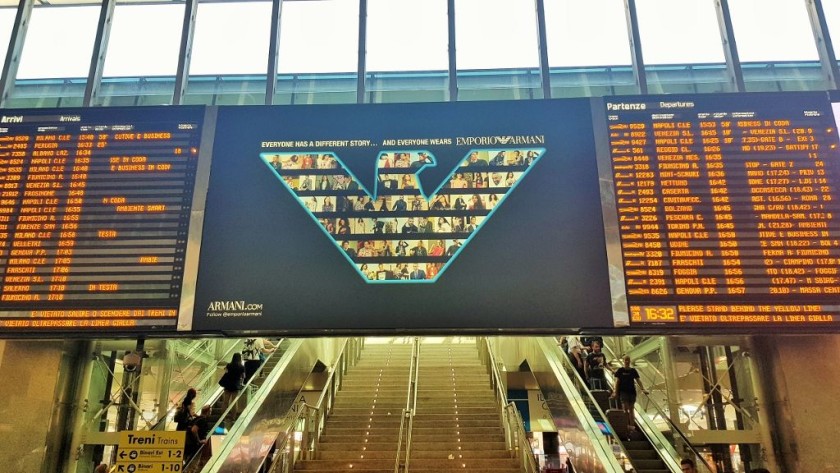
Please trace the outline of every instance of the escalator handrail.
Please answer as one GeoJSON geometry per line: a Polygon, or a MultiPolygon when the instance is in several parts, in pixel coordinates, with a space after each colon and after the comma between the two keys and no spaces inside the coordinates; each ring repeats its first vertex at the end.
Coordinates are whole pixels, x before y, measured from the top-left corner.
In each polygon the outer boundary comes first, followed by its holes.
{"type": "MultiPolygon", "coordinates": [[[[185,394],[153,424],[148,430],[154,430],[165,429],[167,420],[176,412],[186,396],[185,394]]],[[[216,367],[211,368],[209,367],[194,385],[198,386],[202,386],[216,376],[216,367]]],[[[215,403],[221,395],[223,389],[219,386],[218,389],[214,389],[212,393],[205,399],[200,403],[196,403],[202,405],[215,403]]],[[[240,348],[241,343],[233,343],[221,357],[221,361],[227,359],[229,355],[240,348]]]]}
{"type": "MultiPolygon", "coordinates": [[[[290,439],[294,439],[294,434],[298,424],[305,414],[310,415],[314,413],[318,415],[317,430],[313,437],[313,448],[317,443],[323,428],[323,424],[320,420],[321,415],[325,417],[330,413],[324,404],[327,395],[331,388],[337,370],[342,366],[343,362],[342,358],[347,355],[347,346],[356,340],[348,337],[344,342],[336,357],[336,361],[328,376],[317,402],[315,406],[310,405],[303,401],[303,387],[299,390],[295,399],[301,399],[301,402],[297,404],[297,411],[290,420],[285,430],[278,433],[273,442],[276,447],[276,451],[281,452],[285,450],[290,439]]],[[[271,454],[270,450],[260,463],[258,471],[262,471],[271,454]]],[[[271,466],[269,472],[274,473],[280,463],[275,461],[271,466]]]]}
{"type": "MultiPolygon", "coordinates": [[[[255,380],[257,376],[252,376],[240,390],[238,394],[230,403],[220,416],[217,421],[209,430],[201,445],[184,467],[184,471],[188,471],[194,461],[201,458],[204,448],[210,445],[210,440],[217,428],[219,428],[231,411],[234,406],[237,406],[242,396],[248,391],[255,380]]],[[[276,350],[269,353],[262,362],[256,372],[258,372],[277,354],[276,350]]],[[[223,389],[221,387],[216,391],[219,391],[219,398],[223,389]]],[[[277,345],[283,342],[280,340],[277,345]]]]}
{"type": "MultiPolygon", "coordinates": [[[[662,418],[669,424],[673,432],[675,432],[683,439],[684,443],[691,451],[694,457],[704,464],[708,472],[712,472],[716,471],[707,461],[678,426],[672,421],[670,417],[649,394],[646,389],[641,392],[650,405],[652,405],[659,415],[662,418]]],[[[601,348],[607,351],[612,359],[617,360],[615,353],[606,343],[601,348]]],[[[637,416],[643,416],[637,408],[635,410],[637,416]]],[[[650,434],[645,430],[645,434],[650,440],[650,434]]],[[[678,455],[674,448],[674,454],[678,455]]],[[[670,446],[670,443],[666,442],[665,443],[670,446]]]]}
{"type": "MultiPolygon", "coordinates": [[[[546,355],[552,354],[554,360],[559,360],[560,368],[568,380],[572,383],[572,387],[578,392],[580,396],[579,400],[583,401],[582,396],[586,395],[591,404],[603,421],[608,424],[607,416],[598,404],[592,395],[587,385],[575,368],[568,357],[556,344],[552,338],[550,342],[544,342],[543,350],[546,355]],[[546,348],[554,350],[551,352],[546,352],[546,348]],[[586,388],[581,391],[580,387],[586,388]]],[[[606,439],[608,436],[614,440],[614,445],[618,446],[626,462],[633,466],[629,456],[622,442],[614,435],[604,435],[596,425],[592,431],[600,434],[598,439],[606,439]]],[[[583,406],[586,415],[593,423],[595,421],[588,409],[583,406]]],[[[616,457],[615,453],[611,448],[607,450],[614,459],[616,457]]],[[[619,462],[618,457],[615,462],[619,462]]]]}

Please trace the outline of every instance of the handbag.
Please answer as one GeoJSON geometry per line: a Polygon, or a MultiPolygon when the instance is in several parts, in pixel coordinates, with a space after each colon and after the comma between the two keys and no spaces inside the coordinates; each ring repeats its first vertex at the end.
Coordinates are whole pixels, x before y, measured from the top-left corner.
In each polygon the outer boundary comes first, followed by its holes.
{"type": "Polygon", "coordinates": [[[234,374],[230,371],[226,371],[220,379],[218,384],[226,390],[231,391],[237,391],[243,389],[242,380],[242,376],[239,376],[238,379],[234,379],[234,374]]]}

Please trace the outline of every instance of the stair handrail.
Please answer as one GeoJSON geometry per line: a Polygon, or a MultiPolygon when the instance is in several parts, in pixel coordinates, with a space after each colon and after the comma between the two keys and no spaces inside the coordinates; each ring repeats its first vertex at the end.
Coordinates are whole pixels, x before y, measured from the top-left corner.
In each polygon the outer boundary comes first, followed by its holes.
{"type": "MultiPolygon", "coordinates": [[[[285,430],[278,437],[280,443],[275,443],[277,455],[272,462],[269,473],[277,473],[279,467],[281,472],[292,472],[295,462],[304,456],[313,454],[316,448],[318,433],[312,431],[312,426],[317,425],[321,410],[317,407],[308,404],[304,401],[300,401],[294,408],[295,414],[291,417],[285,430]],[[299,437],[294,434],[299,431],[302,433],[299,437]]],[[[270,453],[264,459],[259,471],[261,470],[266,460],[270,458],[270,453]]]]}
{"type": "MultiPolygon", "coordinates": [[[[217,429],[221,426],[234,406],[238,406],[241,399],[250,389],[257,376],[256,375],[251,377],[242,388],[232,402],[226,408],[213,426],[209,429],[206,437],[200,440],[204,441],[191,459],[185,459],[187,462],[184,467],[185,472],[190,471],[195,468],[194,463],[198,462],[202,457],[204,448],[209,448],[211,438],[217,429]]],[[[256,372],[258,373],[276,354],[277,350],[268,354],[262,362],[256,372]]],[[[216,390],[217,394],[216,400],[221,396],[221,392],[224,389],[220,387],[216,390]]],[[[282,340],[276,345],[279,347],[282,340]]]]}
{"type": "MultiPolygon", "coordinates": [[[[357,363],[363,342],[353,338],[348,338],[342,346],[315,405],[310,405],[303,401],[293,407],[294,413],[290,419],[285,430],[278,435],[274,441],[275,449],[277,456],[272,459],[270,451],[264,458],[257,471],[263,471],[267,460],[272,460],[268,473],[276,473],[280,467],[284,473],[293,471],[296,460],[314,458],[327,417],[332,412],[336,394],[340,389],[343,382],[343,377],[349,367],[357,363]],[[299,438],[295,435],[299,426],[301,434],[299,438]]],[[[296,398],[303,399],[302,388],[296,398]]]]}
{"type": "MultiPolygon", "coordinates": [[[[669,467],[675,467],[675,471],[679,471],[679,466],[680,456],[675,447],[664,436],[658,428],[653,424],[648,416],[640,412],[640,409],[634,409],[635,419],[640,425],[645,435],[658,449],[662,453],[667,455],[660,454],[660,457],[672,457],[668,459],[664,458],[663,459],[669,467]]],[[[683,441],[685,447],[691,451],[693,456],[705,466],[708,472],[712,472],[716,471],[706,460],[680,428],[651,396],[649,392],[641,391],[649,405],[653,406],[657,413],[683,441]]],[[[601,348],[606,352],[610,359],[617,360],[616,352],[605,342],[601,348]]],[[[612,388],[615,382],[611,373],[607,375],[609,384],[612,388]]]]}
{"type": "Polygon", "coordinates": [[[401,466],[404,473],[408,473],[410,461],[410,454],[414,415],[416,410],[418,377],[419,369],[419,337],[415,337],[413,341],[412,353],[410,362],[407,394],[405,407],[402,411],[395,462],[394,473],[400,473],[401,466]],[[403,447],[405,448],[405,462],[401,464],[400,460],[402,455],[403,447]],[[406,427],[406,418],[409,424],[406,427]],[[405,445],[403,445],[403,439],[405,439],[405,445]]]}
{"type": "Polygon", "coordinates": [[[524,423],[514,403],[508,401],[503,382],[489,338],[480,336],[477,341],[482,360],[487,366],[500,414],[505,435],[507,449],[513,451],[515,456],[518,457],[521,467],[526,473],[535,473],[539,472],[539,467],[530,447],[524,427],[524,423]]]}

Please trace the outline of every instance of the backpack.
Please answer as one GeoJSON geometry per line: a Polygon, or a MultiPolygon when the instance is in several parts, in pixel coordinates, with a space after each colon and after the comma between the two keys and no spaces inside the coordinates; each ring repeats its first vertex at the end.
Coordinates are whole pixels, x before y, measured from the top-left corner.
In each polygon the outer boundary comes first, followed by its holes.
{"type": "Polygon", "coordinates": [[[250,338],[245,341],[244,347],[242,351],[243,359],[248,361],[259,360],[259,351],[256,347],[256,338],[250,338]]]}
{"type": "Polygon", "coordinates": [[[189,421],[189,414],[188,409],[185,409],[184,406],[179,406],[177,409],[173,418],[180,430],[181,427],[186,425],[189,421]]]}

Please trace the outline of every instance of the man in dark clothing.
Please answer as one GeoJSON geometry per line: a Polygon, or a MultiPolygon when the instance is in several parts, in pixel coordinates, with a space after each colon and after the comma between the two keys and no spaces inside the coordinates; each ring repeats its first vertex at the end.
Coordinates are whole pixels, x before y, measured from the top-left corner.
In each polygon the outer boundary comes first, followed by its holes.
{"type": "Polygon", "coordinates": [[[647,393],[642,385],[638,371],[630,366],[631,362],[630,357],[625,355],[623,359],[624,366],[615,371],[615,384],[611,398],[619,397],[622,405],[622,409],[628,414],[629,429],[634,429],[634,408],[637,395],[635,385],[638,384],[643,393],[647,393]]]}
{"type": "Polygon", "coordinates": [[[593,340],[592,345],[592,352],[586,357],[585,369],[586,375],[591,389],[605,389],[607,385],[604,371],[607,365],[606,361],[606,357],[601,351],[601,346],[599,342],[593,340]]]}
{"type": "Polygon", "coordinates": [[[193,456],[204,446],[204,450],[208,450],[206,454],[202,454],[202,458],[209,458],[209,446],[206,444],[209,431],[212,426],[209,421],[209,416],[211,412],[211,406],[206,405],[201,408],[200,415],[193,419],[191,427],[187,432],[184,455],[184,459],[185,463],[189,463],[193,456]]]}
{"type": "Polygon", "coordinates": [[[403,226],[402,229],[402,233],[416,233],[418,232],[418,228],[414,223],[413,218],[408,218],[406,222],[403,226]]]}
{"type": "Polygon", "coordinates": [[[697,472],[694,461],[690,459],[684,459],[680,462],[681,470],[684,473],[697,473],[697,472]]]}

